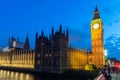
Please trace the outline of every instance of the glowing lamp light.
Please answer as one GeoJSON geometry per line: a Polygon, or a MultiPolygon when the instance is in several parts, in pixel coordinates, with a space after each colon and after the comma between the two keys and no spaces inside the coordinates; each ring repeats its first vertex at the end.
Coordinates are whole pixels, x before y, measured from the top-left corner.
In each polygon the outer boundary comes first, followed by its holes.
{"type": "Polygon", "coordinates": [[[108,50],[104,50],[104,55],[107,56],[108,54],[108,50]]]}

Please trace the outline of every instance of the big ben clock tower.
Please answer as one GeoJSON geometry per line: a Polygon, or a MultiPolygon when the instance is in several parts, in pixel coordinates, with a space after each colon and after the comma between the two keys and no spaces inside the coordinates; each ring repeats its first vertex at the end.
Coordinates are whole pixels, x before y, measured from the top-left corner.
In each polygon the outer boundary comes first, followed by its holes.
{"type": "Polygon", "coordinates": [[[103,37],[103,24],[99,14],[99,13],[97,6],[94,12],[94,16],[91,22],[91,33],[92,47],[92,64],[93,64],[98,68],[102,68],[105,64],[104,49],[104,44],[103,40],[104,42],[103,37]]]}

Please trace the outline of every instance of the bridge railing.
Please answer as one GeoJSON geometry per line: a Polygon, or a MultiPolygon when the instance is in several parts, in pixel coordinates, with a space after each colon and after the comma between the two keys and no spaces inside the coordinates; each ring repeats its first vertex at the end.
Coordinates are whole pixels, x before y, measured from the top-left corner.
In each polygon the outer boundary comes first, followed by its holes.
{"type": "Polygon", "coordinates": [[[94,79],[95,80],[105,80],[104,76],[101,74],[94,79]]]}

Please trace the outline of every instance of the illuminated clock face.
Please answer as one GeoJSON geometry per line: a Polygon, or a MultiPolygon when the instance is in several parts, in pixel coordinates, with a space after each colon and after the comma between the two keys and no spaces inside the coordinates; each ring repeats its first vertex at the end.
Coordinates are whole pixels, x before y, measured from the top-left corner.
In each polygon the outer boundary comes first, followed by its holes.
{"type": "Polygon", "coordinates": [[[93,25],[94,30],[95,29],[98,29],[99,28],[99,24],[97,23],[93,25]]]}

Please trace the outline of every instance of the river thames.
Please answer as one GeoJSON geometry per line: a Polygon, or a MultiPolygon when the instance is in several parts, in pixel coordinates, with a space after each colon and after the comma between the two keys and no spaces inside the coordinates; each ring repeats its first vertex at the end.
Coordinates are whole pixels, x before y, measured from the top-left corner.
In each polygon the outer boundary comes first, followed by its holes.
{"type": "MultiPolygon", "coordinates": [[[[62,77],[62,79],[58,78],[48,78],[44,77],[44,78],[38,74],[37,75],[33,74],[25,73],[21,72],[17,72],[5,70],[0,70],[0,80],[76,80],[78,79],[73,79],[67,78],[63,79],[62,77]]],[[[78,80],[80,80],[79,78],[78,80]]]]}

